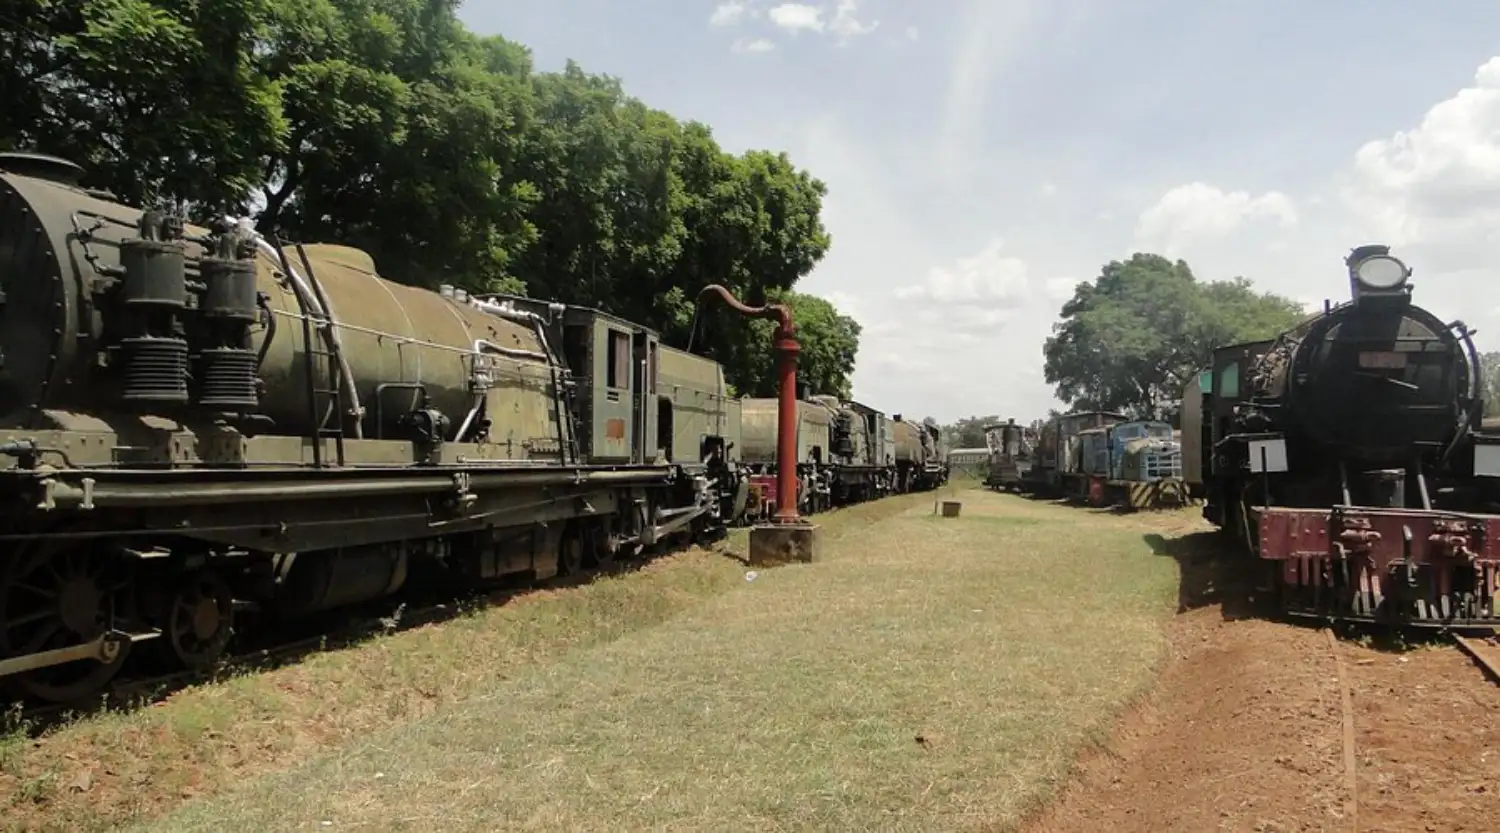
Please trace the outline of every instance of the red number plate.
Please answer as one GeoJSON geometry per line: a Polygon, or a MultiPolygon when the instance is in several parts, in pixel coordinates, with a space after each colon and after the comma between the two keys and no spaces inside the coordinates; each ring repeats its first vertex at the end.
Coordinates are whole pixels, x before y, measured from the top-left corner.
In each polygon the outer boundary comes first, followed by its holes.
{"type": "Polygon", "coordinates": [[[1407,367],[1407,356],[1404,352],[1384,351],[1364,351],[1359,354],[1359,364],[1361,368],[1378,369],[1400,369],[1407,367]]]}

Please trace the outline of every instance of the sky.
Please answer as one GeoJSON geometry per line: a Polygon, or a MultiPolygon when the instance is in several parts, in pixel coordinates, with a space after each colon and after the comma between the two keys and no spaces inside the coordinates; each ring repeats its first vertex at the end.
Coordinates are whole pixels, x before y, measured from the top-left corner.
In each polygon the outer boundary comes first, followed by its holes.
{"type": "Polygon", "coordinates": [[[586,70],[620,77],[629,93],[675,116],[707,123],[726,151],[784,150],[828,187],[822,214],[833,241],[827,256],[795,288],[828,298],[863,326],[853,398],[888,412],[935,417],[946,424],[969,414],[1036,419],[1058,404],[1043,376],[1042,346],[1075,284],[1095,278],[1105,263],[1143,250],[1186,260],[1202,280],[1248,277],[1258,287],[1313,305],[1348,299],[1343,259],[1355,245],[1385,243],[1413,268],[1414,300],[1446,320],[1461,319],[1476,329],[1480,350],[1500,347],[1500,2],[1468,0],[1426,4],[1388,0],[1136,0],[833,0],[821,3],[737,0],[467,0],[459,14],[471,29],[525,43],[540,70],[560,69],[571,58],[586,70]]]}

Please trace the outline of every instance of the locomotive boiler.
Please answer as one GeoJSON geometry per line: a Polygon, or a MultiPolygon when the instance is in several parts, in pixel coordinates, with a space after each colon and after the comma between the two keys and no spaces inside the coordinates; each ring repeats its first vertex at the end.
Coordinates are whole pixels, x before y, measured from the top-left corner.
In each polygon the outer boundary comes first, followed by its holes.
{"type": "Polygon", "coordinates": [[[169,666],[204,667],[224,653],[238,610],[269,618],[299,616],[394,593],[420,565],[471,583],[519,574],[541,579],[723,527],[740,511],[746,495],[735,459],[739,414],[716,363],[663,347],[656,332],[597,310],[521,298],[474,297],[451,287],[435,292],[385,281],[364,252],[334,245],[284,246],[233,220],[197,227],[167,212],[132,207],[80,185],[80,168],[49,156],[5,153],[0,158],[0,567],[0,682],[27,698],[62,701],[89,696],[107,683],[133,653],[169,666]]]}
{"type": "Polygon", "coordinates": [[[926,491],[936,488],[947,481],[948,468],[946,449],[936,424],[910,422],[897,413],[890,417],[893,441],[895,469],[891,488],[897,492],[926,491]]]}
{"type": "Polygon", "coordinates": [[[1483,378],[1469,330],[1460,322],[1446,322],[1412,302],[1411,270],[1382,245],[1356,247],[1345,261],[1352,298],[1271,339],[1216,349],[1211,367],[1185,388],[1182,428],[1187,477],[1206,496],[1204,516],[1268,565],[1271,582],[1287,612],[1428,625],[1494,622],[1500,518],[1478,513],[1500,469],[1490,463],[1496,440],[1481,433],[1483,378]]]}

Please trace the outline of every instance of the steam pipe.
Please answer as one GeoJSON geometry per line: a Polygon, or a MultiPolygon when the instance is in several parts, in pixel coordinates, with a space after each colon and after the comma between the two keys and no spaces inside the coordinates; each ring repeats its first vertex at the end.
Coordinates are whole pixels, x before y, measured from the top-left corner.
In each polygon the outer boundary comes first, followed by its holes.
{"type": "MultiPolygon", "coordinates": [[[[698,300],[699,312],[712,296],[717,295],[727,306],[746,317],[773,320],[778,324],[774,336],[774,347],[779,357],[778,368],[777,499],[778,507],[772,519],[775,524],[797,524],[802,520],[797,508],[796,440],[797,434],[797,403],[796,368],[800,344],[796,341],[791,309],[783,304],[771,304],[760,307],[748,306],[737,300],[724,286],[707,285],[700,293],[698,300]]],[[[698,317],[696,313],[688,350],[696,334],[698,317]]]]}

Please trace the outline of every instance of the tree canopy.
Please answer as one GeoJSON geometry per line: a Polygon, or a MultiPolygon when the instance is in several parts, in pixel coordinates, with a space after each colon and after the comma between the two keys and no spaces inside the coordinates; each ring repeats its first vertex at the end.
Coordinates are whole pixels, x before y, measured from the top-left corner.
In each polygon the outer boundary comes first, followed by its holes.
{"type": "Polygon", "coordinates": [[[1185,385],[1207,364],[1215,347],[1272,336],[1300,322],[1305,316],[1297,302],[1269,293],[1257,293],[1246,278],[1200,283],[1184,261],[1172,261],[1155,254],[1136,253],[1127,260],[1107,263],[1096,280],[1079,284],[1043,347],[1046,382],[1056,385],[1056,396],[1075,409],[1101,409],[1151,417],[1163,404],[1178,400],[1185,385]]]}
{"type": "MultiPolygon", "coordinates": [[[[782,154],[757,149],[736,156],[721,149],[706,125],[678,120],[627,95],[619,79],[588,73],[571,61],[560,73],[535,72],[527,49],[502,37],[471,34],[455,17],[458,0],[0,0],[0,149],[35,150],[71,158],[88,170],[87,185],[109,190],[128,203],[178,207],[199,221],[225,212],[255,216],[259,226],[291,239],[340,242],[370,251],[384,276],[414,285],[456,284],[472,291],[508,291],[598,307],[662,331],[669,344],[686,341],[697,293],[706,283],[723,283],[748,304],[786,297],[799,315],[803,376],[829,392],[847,392],[860,328],[825,301],[791,292],[831,245],[820,216],[825,185],[782,154]]],[[[705,332],[706,344],[742,393],[768,394],[769,332],[764,326],[725,322],[705,332]]]]}
{"type": "Polygon", "coordinates": [[[1500,350],[1479,354],[1484,387],[1484,405],[1483,412],[1486,418],[1500,417],[1500,350]]]}

